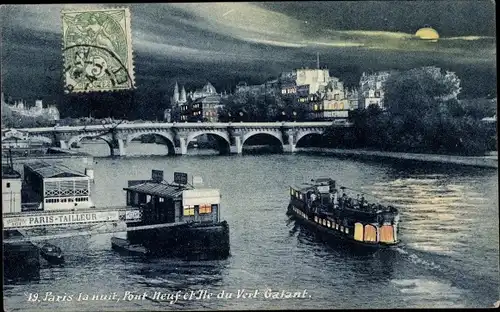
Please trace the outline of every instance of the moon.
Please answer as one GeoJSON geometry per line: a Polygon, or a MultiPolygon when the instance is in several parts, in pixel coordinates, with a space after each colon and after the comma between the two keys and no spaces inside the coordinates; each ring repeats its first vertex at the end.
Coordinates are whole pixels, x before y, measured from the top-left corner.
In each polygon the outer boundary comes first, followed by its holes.
{"type": "Polygon", "coordinates": [[[425,28],[420,28],[414,35],[423,40],[434,42],[437,42],[439,38],[439,36],[438,32],[434,29],[430,27],[423,27],[425,28]]]}

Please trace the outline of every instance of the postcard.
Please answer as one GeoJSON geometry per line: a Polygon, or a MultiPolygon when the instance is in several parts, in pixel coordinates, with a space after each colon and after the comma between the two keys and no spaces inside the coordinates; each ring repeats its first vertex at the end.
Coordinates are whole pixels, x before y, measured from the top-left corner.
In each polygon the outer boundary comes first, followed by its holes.
{"type": "Polygon", "coordinates": [[[240,2],[1,5],[2,196],[4,311],[117,311],[468,308],[498,308],[500,303],[495,4],[490,1],[384,1],[240,2]]]}

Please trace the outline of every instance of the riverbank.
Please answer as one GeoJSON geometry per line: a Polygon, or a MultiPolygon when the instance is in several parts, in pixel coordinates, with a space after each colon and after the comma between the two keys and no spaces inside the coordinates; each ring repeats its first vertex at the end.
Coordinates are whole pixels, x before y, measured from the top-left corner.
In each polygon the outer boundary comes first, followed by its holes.
{"type": "Polygon", "coordinates": [[[373,158],[386,159],[405,160],[438,163],[462,165],[486,168],[498,168],[498,157],[497,155],[473,157],[450,155],[428,154],[393,152],[374,151],[370,150],[352,149],[317,148],[297,148],[295,152],[319,153],[334,156],[346,156],[355,157],[363,159],[375,159],[373,158]]]}

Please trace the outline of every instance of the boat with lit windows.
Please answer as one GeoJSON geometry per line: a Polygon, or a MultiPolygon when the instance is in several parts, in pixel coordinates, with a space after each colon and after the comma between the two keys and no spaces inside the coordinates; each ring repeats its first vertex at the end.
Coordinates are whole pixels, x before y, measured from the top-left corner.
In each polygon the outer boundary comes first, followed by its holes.
{"type": "Polygon", "coordinates": [[[143,181],[130,181],[125,189],[127,196],[127,207],[139,208],[140,220],[127,223],[127,239],[112,237],[112,248],[121,251],[128,250],[132,253],[139,251],[147,255],[156,256],[168,256],[194,258],[198,260],[227,258],[230,252],[229,229],[227,222],[220,220],[220,193],[218,189],[195,187],[187,183],[187,173],[174,173],[174,182],[170,183],[163,181],[163,172],[159,178],[143,181]]]}
{"type": "Polygon", "coordinates": [[[355,198],[345,193],[349,189],[345,187],[340,187],[342,195],[337,189],[335,180],[328,178],[319,178],[303,185],[290,187],[290,202],[287,213],[291,217],[310,228],[324,234],[329,238],[342,240],[362,247],[375,248],[396,246],[399,242],[398,235],[399,212],[395,207],[382,205],[377,203],[367,201],[363,196],[355,198]]]}

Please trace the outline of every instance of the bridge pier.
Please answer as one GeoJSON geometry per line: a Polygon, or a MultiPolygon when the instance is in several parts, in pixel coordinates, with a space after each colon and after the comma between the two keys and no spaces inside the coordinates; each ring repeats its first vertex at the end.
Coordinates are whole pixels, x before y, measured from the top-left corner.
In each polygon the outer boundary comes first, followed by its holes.
{"type": "Polygon", "coordinates": [[[187,153],[187,138],[181,137],[179,137],[179,142],[180,146],[177,147],[176,145],[175,150],[175,154],[178,155],[186,155],[187,153]]]}
{"type": "Polygon", "coordinates": [[[109,146],[111,150],[111,156],[126,156],[126,145],[123,139],[116,139],[115,141],[110,144],[109,145],[109,146]]]}
{"type": "Polygon", "coordinates": [[[243,146],[241,141],[241,137],[237,136],[235,137],[234,138],[234,145],[230,146],[230,153],[233,154],[242,154],[242,152],[243,146]]]}
{"type": "Polygon", "coordinates": [[[68,143],[66,141],[62,140],[60,140],[60,148],[63,149],[69,149],[68,143]]]}
{"type": "Polygon", "coordinates": [[[117,140],[118,142],[119,156],[126,156],[126,147],[125,143],[123,139],[119,139],[117,140]]]}
{"type": "Polygon", "coordinates": [[[283,148],[283,152],[288,153],[294,153],[296,148],[295,136],[293,134],[289,133],[288,136],[288,144],[284,144],[283,148]]]}

